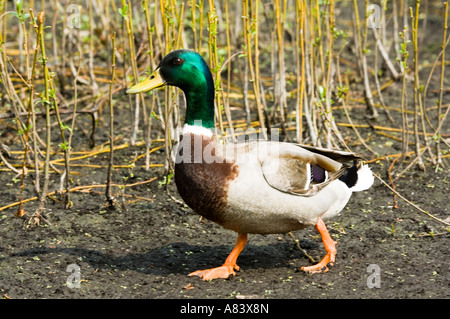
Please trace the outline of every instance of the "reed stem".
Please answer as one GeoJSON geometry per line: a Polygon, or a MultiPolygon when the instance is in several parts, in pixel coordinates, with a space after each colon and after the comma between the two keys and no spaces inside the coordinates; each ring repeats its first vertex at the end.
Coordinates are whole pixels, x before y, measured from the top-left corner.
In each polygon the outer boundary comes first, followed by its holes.
{"type": "Polygon", "coordinates": [[[112,194],[111,188],[112,182],[112,172],[114,160],[114,112],[112,96],[113,96],[113,85],[114,85],[116,70],[115,72],[116,67],[115,62],[116,64],[116,33],[114,32],[111,38],[112,44],[112,55],[111,74],[111,78],[109,92],[109,98],[110,120],[109,124],[110,128],[109,133],[109,141],[110,147],[109,158],[109,162],[107,172],[107,177],[106,188],[105,193],[106,199],[110,207],[115,207],[115,200],[112,194]]]}
{"type": "Polygon", "coordinates": [[[43,221],[47,221],[44,216],[45,207],[45,203],[48,191],[49,179],[49,167],[51,148],[51,129],[50,106],[50,88],[49,84],[50,78],[47,65],[47,59],[44,40],[44,28],[45,12],[39,12],[37,19],[38,32],[39,36],[38,42],[40,47],[44,74],[44,84],[45,88],[43,94],[42,92],[41,100],[46,112],[46,147],[44,167],[44,179],[40,194],[39,195],[39,206],[27,222],[28,227],[32,225],[39,224],[43,221]]]}

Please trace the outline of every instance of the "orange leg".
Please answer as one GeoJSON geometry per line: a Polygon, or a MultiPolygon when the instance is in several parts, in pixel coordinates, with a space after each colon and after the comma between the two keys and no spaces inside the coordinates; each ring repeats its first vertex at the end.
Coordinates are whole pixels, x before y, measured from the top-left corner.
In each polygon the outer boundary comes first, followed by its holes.
{"type": "Polygon", "coordinates": [[[311,266],[300,268],[304,271],[312,273],[317,273],[326,272],[329,270],[326,264],[332,265],[335,260],[336,250],[335,245],[337,244],[331,237],[322,219],[320,217],[315,227],[320,234],[322,238],[324,246],[327,252],[325,256],[318,264],[311,266]]]}
{"type": "Polygon", "coordinates": [[[200,270],[190,273],[189,276],[198,276],[205,280],[210,280],[218,278],[222,278],[226,279],[231,275],[235,275],[235,270],[239,270],[239,266],[236,263],[238,257],[241,252],[244,248],[247,241],[247,234],[239,234],[237,240],[236,244],[234,248],[227,258],[225,262],[222,266],[215,268],[203,270],[200,270]]]}

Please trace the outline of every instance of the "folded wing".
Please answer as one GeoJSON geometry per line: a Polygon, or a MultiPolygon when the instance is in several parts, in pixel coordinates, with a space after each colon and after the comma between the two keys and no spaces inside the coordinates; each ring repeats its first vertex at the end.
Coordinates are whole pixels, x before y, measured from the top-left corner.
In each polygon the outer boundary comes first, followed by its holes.
{"type": "Polygon", "coordinates": [[[352,153],[309,147],[302,147],[298,145],[283,143],[279,143],[279,149],[275,152],[271,152],[269,156],[263,157],[261,163],[262,173],[267,183],[272,187],[282,192],[288,193],[299,196],[312,196],[316,194],[330,183],[342,176],[347,168],[343,163],[362,159],[352,153]]]}

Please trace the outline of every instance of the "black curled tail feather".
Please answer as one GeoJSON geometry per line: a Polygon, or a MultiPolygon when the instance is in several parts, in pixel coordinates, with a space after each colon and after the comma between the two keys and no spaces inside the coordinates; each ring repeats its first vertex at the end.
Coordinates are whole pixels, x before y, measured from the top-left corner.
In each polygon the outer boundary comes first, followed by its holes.
{"type": "Polygon", "coordinates": [[[347,168],[343,174],[338,178],[347,185],[347,187],[351,188],[351,187],[355,186],[358,180],[358,172],[357,174],[358,169],[357,165],[357,161],[354,161],[354,163],[352,167],[347,168]]]}

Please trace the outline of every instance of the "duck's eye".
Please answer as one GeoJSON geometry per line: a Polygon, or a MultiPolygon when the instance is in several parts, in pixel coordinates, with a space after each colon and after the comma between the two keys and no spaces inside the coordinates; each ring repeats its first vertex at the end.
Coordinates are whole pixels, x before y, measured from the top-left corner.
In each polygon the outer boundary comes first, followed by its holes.
{"type": "Polygon", "coordinates": [[[184,60],[180,58],[176,58],[173,60],[173,64],[176,65],[181,65],[184,61],[184,60]]]}

